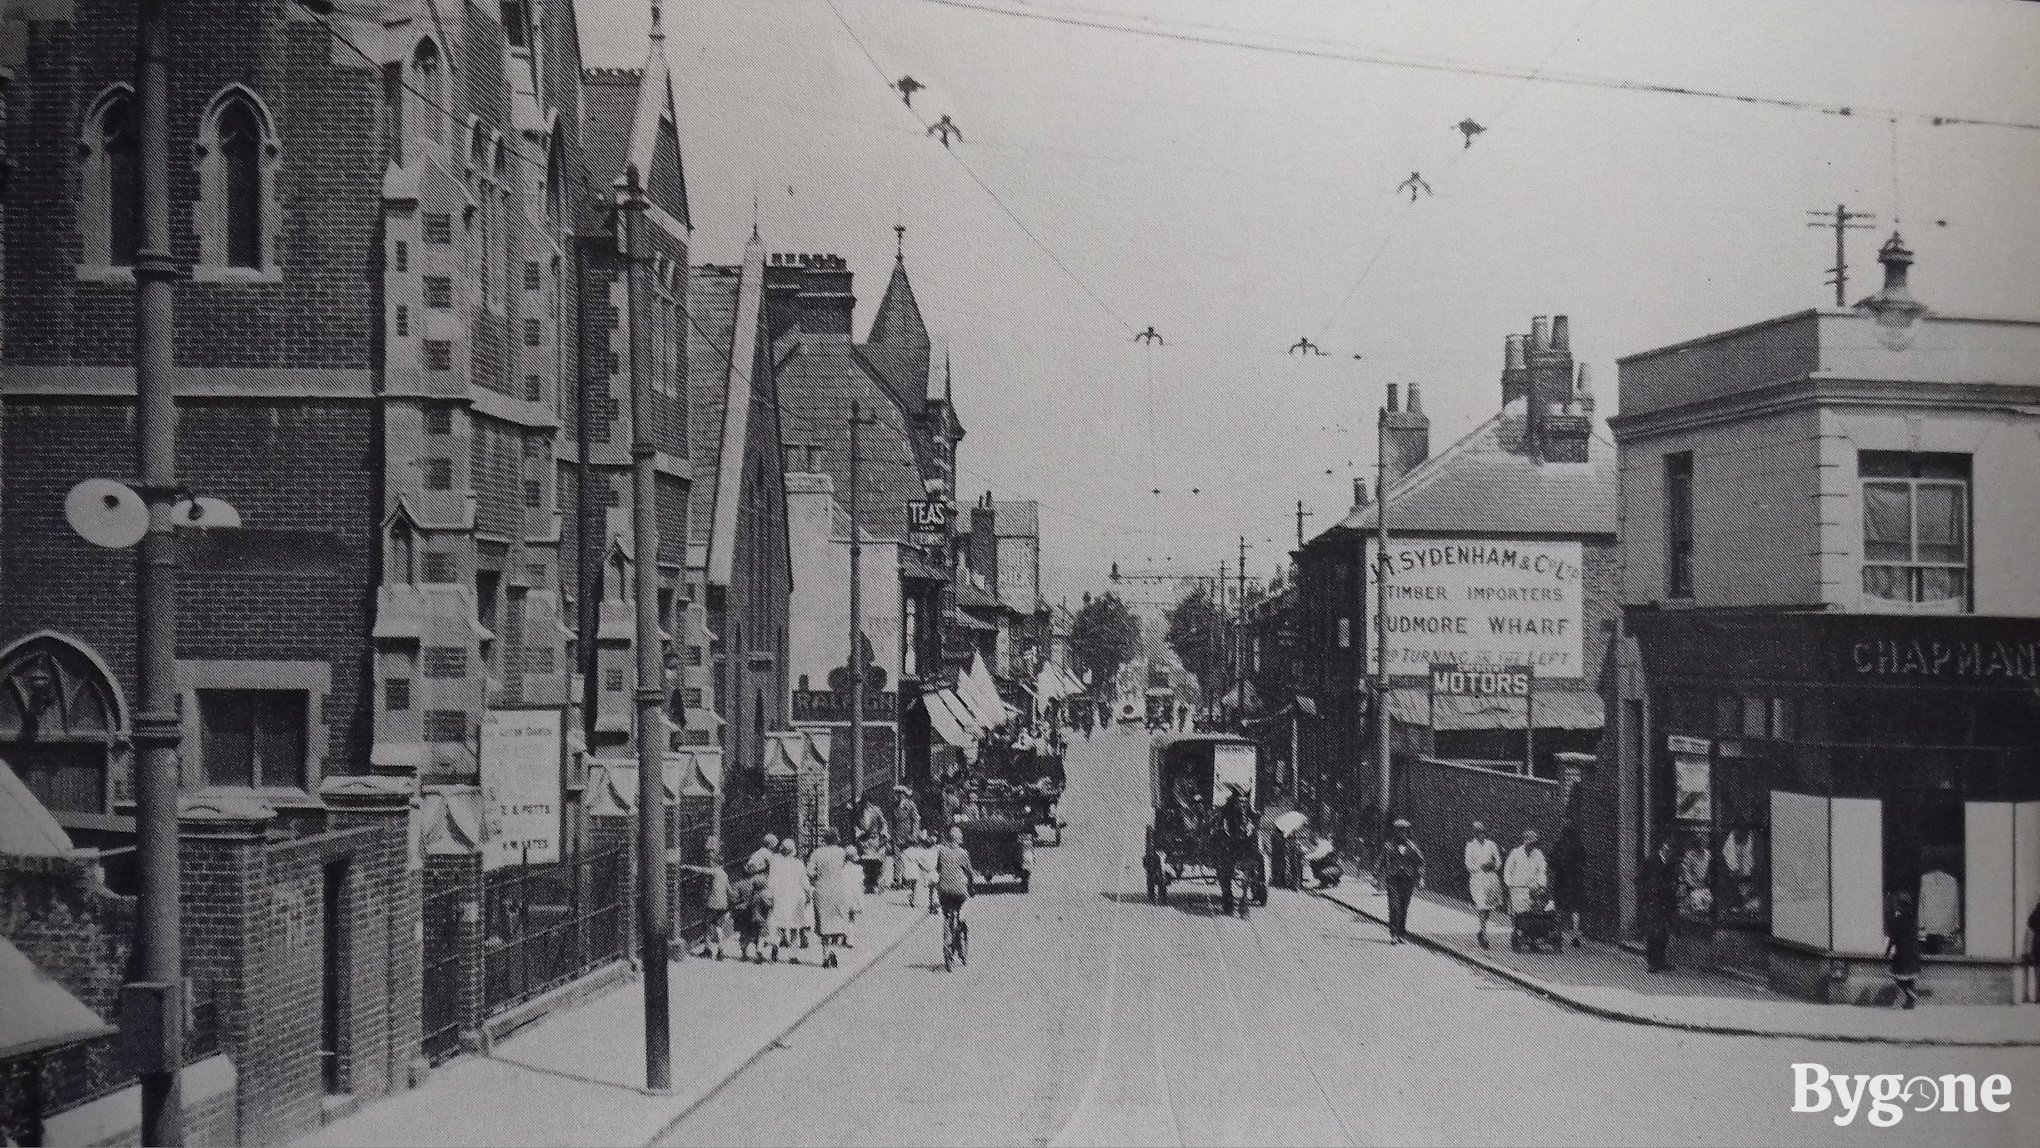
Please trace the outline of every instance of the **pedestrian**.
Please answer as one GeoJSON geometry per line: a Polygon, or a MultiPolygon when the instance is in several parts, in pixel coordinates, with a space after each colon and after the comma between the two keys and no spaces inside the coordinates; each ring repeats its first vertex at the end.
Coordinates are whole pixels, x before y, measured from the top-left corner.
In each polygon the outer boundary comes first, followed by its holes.
{"type": "Polygon", "coordinates": [[[1509,910],[1512,915],[1531,910],[1533,895],[1549,888],[1548,862],[1545,854],[1539,845],[1539,836],[1535,830],[1525,829],[1521,844],[1511,850],[1504,864],[1502,878],[1509,897],[1509,910]]]}
{"type": "MultiPolygon", "coordinates": [[[[750,873],[732,886],[731,893],[734,920],[739,944],[739,960],[749,959],[757,963],[764,963],[769,934],[768,929],[771,905],[765,875],[761,873],[750,873]]],[[[777,961],[777,948],[773,947],[773,960],[777,961]]]]}
{"type": "MultiPolygon", "coordinates": [[[[779,842],[779,848],[769,859],[766,874],[766,888],[771,901],[770,929],[772,929],[775,961],[778,948],[807,947],[809,924],[809,905],[812,888],[807,871],[796,856],[795,841],[789,836],[779,842]]],[[[799,959],[797,955],[790,958],[797,964],[799,959]]]]}
{"type": "Polygon", "coordinates": [[[1644,936],[1648,972],[1669,971],[1668,954],[1669,940],[1678,911],[1679,891],[1679,862],[1675,856],[1671,832],[1667,829],[1660,832],[1656,850],[1646,858],[1638,876],[1640,888],[1639,917],[1644,936]]]}
{"type": "Polygon", "coordinates": [[[1490,948],[1486,932],[1490,914],[1502,908],[1502,889],[1500,877],[1501,855],[1498,845],[1488,834],[1482,821],[1473,821],[1472,836],[1465,844],[1463,862],[1468,874],[1469,899],[1478,919],[1477,942],[1481,948],[1490,948]]]}
{"type": "MultiPolygon", "coordinates": [[[[902,853],[902,867],[909,895],[908,906],[913,907],[919,905],[935,880],[933,837],[924,830],[917,834],[914,840],[902,853]]],[[[932,898],[932,894],[928,894],[928,904],[931,914],[937,910],[932,898]]]]}
{"type": "Polygon", "coordinates": [[[2027,935],[2027,950],[2025,958],[2025,1001],[2029,1003],[2040,1003],[2040,900],[2036,902],[2026,921],[2027,935]]]}
{"type": "Polygon", "coordinates": [[[1385,885],[1389,898],[1389,930],[1392,944],[1401,944],[1407,940],[1407,919],[1409,905],[1415,890],[1422,887],[1425,861],[1421,851],[1410,837],[1411,822],[1398,818],[1393,823],[1391,835],[1380,851],[1378,865],[1379,877],[1385,885]]]}
{"type": "Polygon", "coordinates": [[[770,858],[778,853],[779,838],[774,834],[767,833],[762,836],[762,845],[747,858],[744,871],[746,875],[766,873],[770,858]]]}
{"type": "Polygon", "coordinates": [[[885,814],[876,801],[868,793],[863,799],[858,815],[856,845],[864,876],[863,891],[867,894],[876,894],[885,858],[888,852],[889,827],[885,814]]]}
{"type": "Polygon", "coordinates": [[[722,865],[719,839],[711,835],[704,843],[704,863],[699,865],[683,864],[681,870],[702,878],[704,883],[703,906],[707,914],[707,931],[699,955],[724,960],[724,941],[733,924],[731,884],[728,874],[722,865]]]}
{"type": "Polygon", "coordinates": [[[1552,897],[1558,909],[1562,927],[1569,925],[1572,947],[1579,948],[1581,943],[1581,903],[1583,899],[1586,858],[1583,840],[1576,821],[1569,817],[1563,822],[1550,859],[1552,897]]]}
{"type": "Polygon", "coordinates": [[[1918,999],[1916,986],[1921,967],[1920,948],[1920,924],[1917,906],[1912,894],[1902,891],[1890,895],[1886,914],[1887,956],[1890,962],[1890,969],[1904,1009],[1914,1009],[1918,999]]]}
{"type": "Polygon", "coordinates": [[[918,802],[911,788],[903,784],[894,786],[895,800],[892,828],[892,838],[894,845],[894,879],[892,883],[895,888],[908,886],[911,879],[904,862],[904,851],[916,844],[921,831],[921,814],[918,802]]]}
{"type": "Polygon", "coordinates": [[[814,891],[815,928],[821,944],[823,968],[837,966],[836,946],[850,947],[852,916],[846,872],[849,866],[849,858],[836,829],[832,826],[824,830],[821,844],[812,852],[808,861],[808,876],[814,891]]]}

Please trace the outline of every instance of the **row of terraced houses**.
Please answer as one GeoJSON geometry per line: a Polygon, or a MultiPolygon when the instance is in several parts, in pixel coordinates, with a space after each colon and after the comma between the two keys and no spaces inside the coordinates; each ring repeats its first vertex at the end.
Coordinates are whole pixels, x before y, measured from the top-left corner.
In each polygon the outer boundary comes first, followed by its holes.
{"type": "MultiPolygon", "coordinates": [[[[907,502],[954,499],[961,425],[947,346],[923,324],[902,244],[868,330],[857,337],[852,268],[832,253],[770,251],[754,223],[693,217],[665,40],[656,17],[638,67],[586,67],[570,0],[386,0],[342,7],[221,0],[178,6],[170,55],[178,479],[239,511],[238,529],[182,531],[177,686],[182,712],[182,900],[189,996],[184,1094],[196,1142],[282,1143],[624,971],[634,946],[635,682],[631,444],[641,431],[654,444],[669,856],[695,864],[716,837],[741,856],[766,832],[809,834],[898,783],[927,788],[961,764],[923,702],[983,658],[1018,704],[1052,646],[1034,503],[982,500],[943,535],[912,532],[907,502]],[[861,778],[848,745],[851,532],[862,542],[867,741],[861,778]],[[695,264],[689,241],[706,228],[749,236],[735,265],[695,264]],[[628,259],[616,204],[632,169],[649,197],[628,259]],[[512,827],[484,788],[515,782],[526,822],[512,827]],[[632,370],[649,385],[651,427],[631,426],[632,370]],[[872,418],[851,458],[850,404],[872,418]]],[[[4,373],[0,382],[0,842],[0,998],[40,1001],[48,1029],[0,1038],[0,1135],[98,1143],[132,1137],[138,1104],[114,1021],[134,922],[135,558],[84,541],[66,518],[66,494],[86,478],[131,479],[135,447],[133,332],[137,145],[134,6],[102,0],[0,3],[0,173],[4,173],[4,373]]],[[[680,895],[682,935],[700,925],[699,897],[680,895]]]]}

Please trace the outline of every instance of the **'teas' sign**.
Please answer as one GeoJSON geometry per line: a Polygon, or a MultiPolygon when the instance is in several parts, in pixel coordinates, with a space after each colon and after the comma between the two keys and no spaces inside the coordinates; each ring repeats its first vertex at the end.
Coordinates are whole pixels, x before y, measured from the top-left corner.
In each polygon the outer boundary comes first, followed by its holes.
{"type": "Polygon", "coordinates": [[[937,534],[944,532],[949,524],[950,506],[939,499],[909,501],[905,504],[910,532],[937,534]]]}
{"type": "Polygon", "coordinates": [[[1431,689],[1435,696],[1499,697],[1528,697],[1531,689],[1531,670],[1528,666],[1465,667],[1455,664],[1434,664],[1430,667],[1431,689]]]}

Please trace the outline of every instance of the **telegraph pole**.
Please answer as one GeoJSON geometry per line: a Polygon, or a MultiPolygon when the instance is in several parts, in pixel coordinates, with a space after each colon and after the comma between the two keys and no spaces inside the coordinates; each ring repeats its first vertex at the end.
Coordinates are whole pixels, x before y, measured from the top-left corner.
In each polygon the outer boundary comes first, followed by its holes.
{"type": "Polygon", "coordinates": [[[1297,546],[1299,550],[1303,548],[1305,541],[1305,535],[1304,518],[1315,516],[1313,512],[1306,510],[1303,501],[1299,499],[1296,504],[1296,516],[1297,546]]]}
{"type": "Polygon", "coordinates": [[[640,368],[640,317],[635,299],[639,264],[638,221],[648,204],[636,165],[627,167],[619,220],[625,258],[625,295],[632,432],[635,640],[637,658],[636,713],[636,753],[639,777],[638,808],[639,905],[645,1001],[646,1092],[663,1095],[671,1092],[671,1043],[668,988],[670,920],[665,831],[666,802],[660,717],[665,700],[664,667],[657,617],[658,528],[649,380],[640,368]]]}
{"type": "Polygon", "coordinates": [[[1233,641],[1235,668],[1234,676],[1239,685],[1241,709],[1245,709],[1245,693],[1244,686],[1247,669],[1245,626],[1246,610],[1246,554],[1249,547],[1244,536],[1239,539],[1239,555],[1236,569],[1237,587],[1234,615],[1235,620],[1233,641]]]}
{"type": "Polygon", "coordinates": [[[141,1092],[141,1142],[146,1145],[182,1145],[184,1136],[180,1080],[184,1009],[180,930],[179,785],[180,718],[175,676],[178,550],[173,517],[178,491],[175,464],[175,404],[172,380],[176,267],[170,237],[169,0],[143,0],[140,5],[136,87],[140,129],[138,203],[115,206],[136,209],[140,233],[135,263],[135,364],[139,490],[148,510],[148,526],[138,551],[137,602],[139,711],[135,717],[137,858],[140,880],[131,980],[123,985],[120,1011],[129,1060],[138,1072],[141,1092]]]}
{"type": "Polygon", "coordinates": [[[876,424],[876,416],[863,414],[860,403],[853,401],[850,408],[849,424],[850,438],[849,516],[850,522],[850,642],[849,646],[851,755],[853,788],[851,798],[853,819],[864,792],[864,672],[862,620],[860,493],[861,481],[861,427],[876,424]]]}
{"type": "Polygon", "coordinates": [[[1820,228],[1833,228],[1835,243],[1835,266],[1829,270],[1832,278],[1827,281],[1835,287],[1835,304],[1839,307],[1846,307],[1846,264],[1845,235],[1847,230],[1868,230],[1873,226],[1868,222],[1852,222],[1858,220],[1869,221],[1875,218],[1874,214],[1848,211],[1844,205],[1838,204],[1832,212],[1808,210],[1807,214],[1814,217],[1806,226],[1820,228]]]}
{"type": "Polygon", "coordinates": [[[1390,573],[1389,548],[1389,520],[1390,496],[1387,466],[1387,405],[1377,411],[1377,563],[1376,576],[1377,598],[1377,660],[1374,677],[1377,784],[1379,795],[1378,807],[1384,820],[1389,813],[1392,776],[1388,704],[1389,693],[1387,604],[1390,573]]]}

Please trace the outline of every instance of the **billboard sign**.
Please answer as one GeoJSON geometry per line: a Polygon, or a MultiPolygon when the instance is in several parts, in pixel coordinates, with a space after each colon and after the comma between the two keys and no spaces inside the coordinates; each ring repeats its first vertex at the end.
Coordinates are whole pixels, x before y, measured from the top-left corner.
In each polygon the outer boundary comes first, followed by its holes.
{"type": "Polygon", "coordinates": [[[943,535],[949,527],[951,509],[948,503],[939,499],[909,500],[905,505],[910,533],[917,535],[943,535]]]}
{"type": "Polygon", "coordinates": [[[1438,662],[1430,667],[1431,691],[1434,696],[1463,697],[1530,697],[1532,670],[1527,666],[1465,666],[1438,662]]]}
{"type": "Polygon", "coordinates": [[[561,805],[561,773],[564,738],[563,710],[556,708],[492,709],[484,713],[481,731],[480,781],[483,819],[482,866],[488,871],[516,864],[554,863],[560,859],[561,805]]]}
{"type": "MultiPolygon", "coordinates": [[[[1579,679],[1585,676],[1583,637],[1582,546],[1579,542],[1529,542],[1494,539],[1399,539],[1390,534],[1387,588],[1388,672],[1393,675],[1428,676],[1433,664],[1448,663],[1460,667],[1529,667],[1538,679],[1579,679]]],[[[1367,570],[1377,570],[1377,539],[1366,540],[1367,570]]],[[[1380,647],[1370,640],[1367,659],[1372,669],[1380,647]]],[[[1367,615],[1372,616],[1376,596],[1369,594],[1367,615]]]]}

